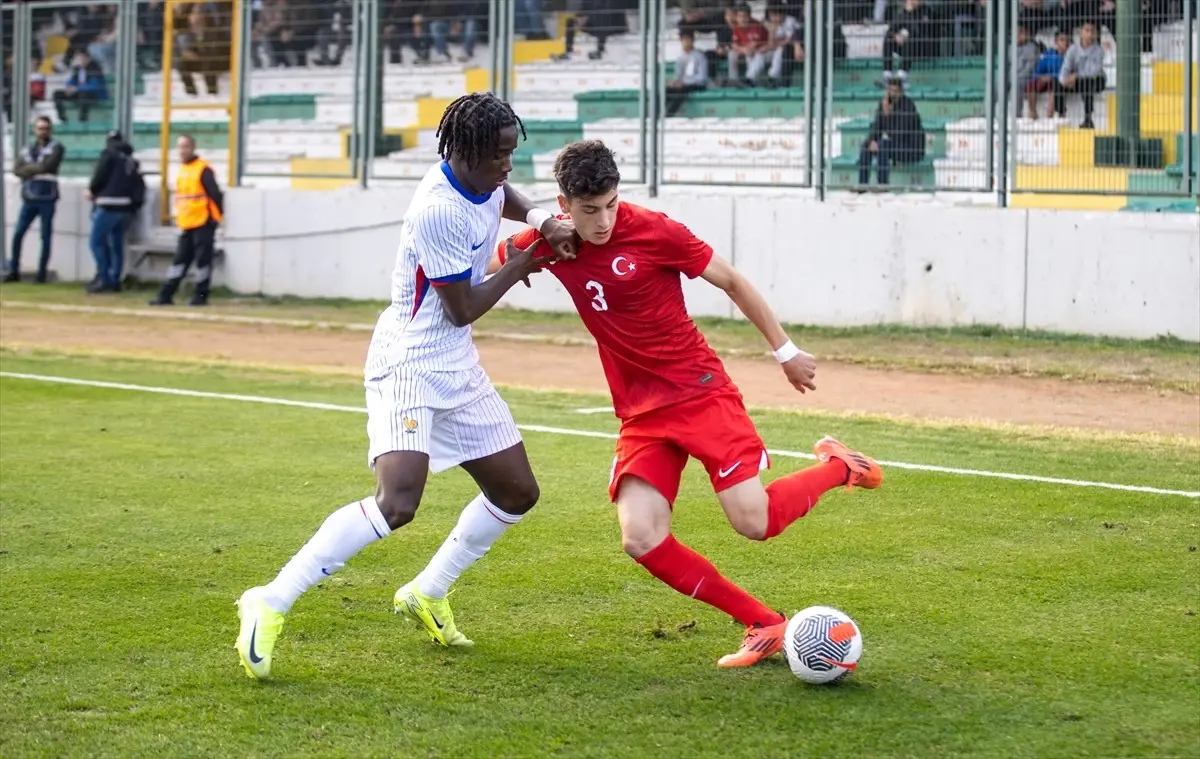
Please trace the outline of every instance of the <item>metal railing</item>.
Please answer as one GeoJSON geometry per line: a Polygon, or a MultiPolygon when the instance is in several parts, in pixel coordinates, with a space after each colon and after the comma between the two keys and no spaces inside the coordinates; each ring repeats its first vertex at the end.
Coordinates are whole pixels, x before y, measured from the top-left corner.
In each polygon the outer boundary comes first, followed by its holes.
{"type": "MultiPolygon", "coordinates": [[[[627,183],[700,184],[811,188],[819,198],[834,191],[992,193],[997,203],[1115,208],[1160,206],[1197,197],[1196,72],[1195,0],[1117,1],[1114,13],[1084,17],[980,0],[892,0],[879,18],[874,0],[760,2],[713,11],[682,10],[655,0],[589,12],[590,0],[555,7],[552,0],[265,0],[259,10],[248,1],[125,0],[98,5],[77,0],[3,4],[5,109],[14,125],[49,115],[68,151],[63,173],[87,174],[110,128],[123,131],[145,166],[168,183],[176,164],[171,138],[186,133],[228,183],[317,189],[417,179],[435,158],[437,118],[453,96],[489,88],[512,102],[529,136],[517,153],[514,181],[549,181],[555,152],[580,137],[602,139],[617,151],[627,183]],[[70,77],[99,75],[107,84],[104,96],[81,97],[70,77]],[[43,78],[42,97],[21,97],[22,84],[43,78]],[[74,114],[83,104],[90,113],[86,123],[74,114]]],[[[3,158],[27,145],[30,129],[7,130],[3,158]]]]}

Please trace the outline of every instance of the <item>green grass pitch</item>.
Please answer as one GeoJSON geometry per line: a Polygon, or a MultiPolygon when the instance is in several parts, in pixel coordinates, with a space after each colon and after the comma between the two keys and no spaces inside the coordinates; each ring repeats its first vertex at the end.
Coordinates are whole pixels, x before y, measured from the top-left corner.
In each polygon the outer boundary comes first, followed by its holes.
{"type": "MultiPolygon", "coordinates": [[[[761,545],[739,538],[725,523],[700,471],[691,467],[676,512],[676,532],[734,579],[788,613],[815,603],[840,607],[859,622],[866,644],[860,671],[838,687],[808,687],[793,678],[780,658],[747,671],[719,671],[714,660],[736,647],[741,630],[720,614],[660,586],[621,552],[617,524],[605,494],[612,441],[532,432],[525,437],[544,494],[540,505],[458,584],[453,600],[461,627],[478,642],[472,651],[444,651],[390,613],[391,593],[424,565],[475,490],[458,472],[432,478],[417,522],[366,551],[295,605],[276,653],[274,680],[260,685],[243,676],[232,647],[237,628],[234,601],[244,588],[267,581],[333,509],[372,490],[365,458],[365,415],[0,379],[0,756],[877,757],[1197,757],[1200,745],[1200,499],[898,470],[875,492],[832,493],[782,537],[761,545]]],[[[755,418],[770,447],[804,452],[825,432],[882,459],[1192,490],[1200,489],[1196,445],[762,413],[755,418]]],[[[4,354],[1,370],[361,406],[361,386],[343,378],[164,363],[4,354]]],[[[506,390],[519,422],[613,432],[613,419],[572,413],[605,398],[506,390]]],[[[777,457],[770,478],[809,464],[777,457]]]]}

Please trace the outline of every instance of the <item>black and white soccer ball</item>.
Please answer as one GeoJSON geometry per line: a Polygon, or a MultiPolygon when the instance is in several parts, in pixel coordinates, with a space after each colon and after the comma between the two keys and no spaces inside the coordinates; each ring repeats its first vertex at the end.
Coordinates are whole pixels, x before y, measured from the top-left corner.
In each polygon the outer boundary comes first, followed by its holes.
{"type": "Polygon", "coordinates": [[[834,683],[855,671],[862,653],[862,635],[857,625],[848,615],[832,607],[814,606],[798,612],[791,618],[786,628],[784,648],[785,657],[793,673],[802,681],[812,684],[834,683]]]}

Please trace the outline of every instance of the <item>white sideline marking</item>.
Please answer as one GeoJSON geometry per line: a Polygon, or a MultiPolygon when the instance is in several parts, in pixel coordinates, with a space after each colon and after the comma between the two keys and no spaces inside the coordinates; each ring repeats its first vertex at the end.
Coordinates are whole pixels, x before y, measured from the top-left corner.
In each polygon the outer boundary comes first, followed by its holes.
{"type": "Polygon", "coordinates": [[[575,413],[587,415],[592,414],[598,414],[605,413],[610,414],[615,413],[613,407],[593,407],[591,408],[584,408],[574,409],[575,413]]]}
{"type": "MultiPolygon", "coordinates": [[[[341,412],[366,413],[365,408],[360,407],[250,395],[220,393],[53,376],[0,371],[0,377],[4,378],[188,397],[235,401],[341,412]]],[[[1188,491],[1133,485],[1049,477],[1027,474],[999,472],[880,460],[882,466],[905,470],[1071,486],[1194,498],[1200,498],[1200,491],[1188,491]]],[[[615,434],[602,432],[526,424],[517,426],[524,431],[603,439],[617,439],[615,434]]],[[[770,456],[815,460],[814,454],[784,450],[768,450],[770,456]]]]}

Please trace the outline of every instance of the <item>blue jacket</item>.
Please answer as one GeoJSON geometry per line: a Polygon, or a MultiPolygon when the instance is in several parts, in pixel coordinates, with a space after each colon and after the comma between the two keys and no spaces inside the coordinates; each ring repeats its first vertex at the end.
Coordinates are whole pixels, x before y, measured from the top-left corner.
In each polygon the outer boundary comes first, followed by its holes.
{"type": "Polygon", "coordinates": [[[1058,53],[1057,49],[1051,48],[1042,55],[1033,73],[1033,77],[1046,76],[1051,76],[1057,78],[1059,74],[1064,60],[1063,56],[1058,53]]]}
{"type": "Polygon", "coordinates": [[[107,84],[102,69],[93,61],[86,68],[77,65],[73,67],[66,82],[66,86],[73,87],[81,94],[86,94],[100,103],[108,100],[107,84]]]}

